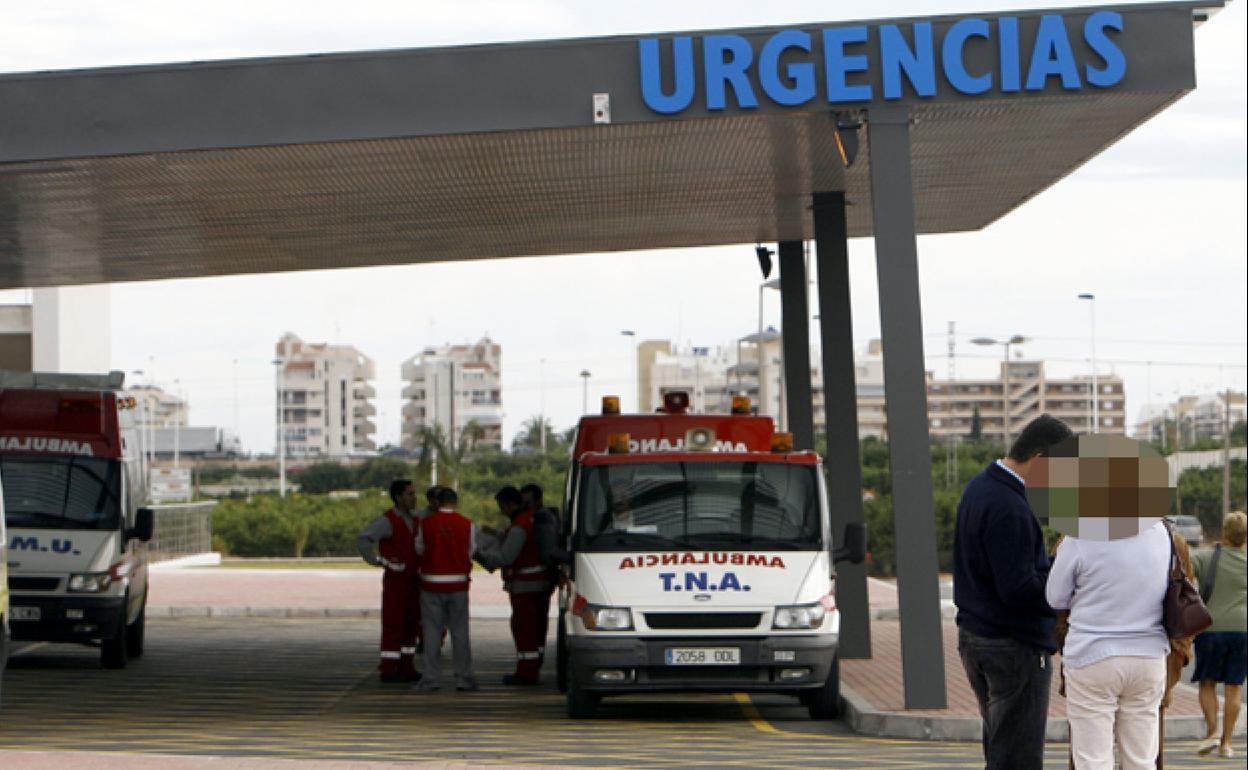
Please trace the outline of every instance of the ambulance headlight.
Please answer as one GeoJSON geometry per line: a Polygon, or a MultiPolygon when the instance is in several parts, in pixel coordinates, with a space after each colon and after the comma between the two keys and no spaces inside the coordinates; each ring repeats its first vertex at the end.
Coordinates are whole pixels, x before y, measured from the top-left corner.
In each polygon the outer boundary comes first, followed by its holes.
{"type": "Polygon", "coordinates": [[[781,606],[776,607],[773,622],[773,629],[814,629],[821,626],[827,611],[821,603],[781,606]]]}
{"type": "Polygon", "coordinates": [[[73,593],[96,593],[106,590],[112,582],[110,574],[106,572],[100,573],[87,573],[71,574],[67,584],[67,591],[73,593]]]}
{"type": "Polygon", "coordinates": [[[581,614],[585,627],[590,630],[605,631],[626,631],[634,629],[630,609],[622,607],[611,607],[587,604],[581,614]]]}

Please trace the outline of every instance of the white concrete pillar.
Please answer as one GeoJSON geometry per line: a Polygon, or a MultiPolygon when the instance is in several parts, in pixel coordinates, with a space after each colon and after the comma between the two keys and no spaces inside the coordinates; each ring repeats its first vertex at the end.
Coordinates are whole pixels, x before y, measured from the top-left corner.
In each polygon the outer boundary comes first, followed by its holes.
{"type": "Polygon", "coordinates": [[[32,291],[32,362],[34,371],[57,372],[104,373],[111,369],[111,292],[108,284],[66,287],[37,288],[32,291]]]}

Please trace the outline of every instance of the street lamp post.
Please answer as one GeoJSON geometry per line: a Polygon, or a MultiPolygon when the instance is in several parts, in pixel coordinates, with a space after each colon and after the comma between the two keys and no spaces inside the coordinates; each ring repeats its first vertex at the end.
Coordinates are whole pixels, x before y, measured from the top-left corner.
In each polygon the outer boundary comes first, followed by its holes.
{"type": "Polygon", "coordinates": [[[587,396],[588,382],[592,372],[584,368],[579,374],[583,381],[582,406],[582,414],[588,414],[588,403],[587,396]]]}
{"type": "Polygon", "coordinates": [[[1015,335],[1005,340],[998,340],[993,338],[979,337],[971,340],[972,344],[981,345],[1003,345],[1005,364],[1003,374],[1003,423],[1005,450],[1009,453],[1012,436],[1010,406],[1011,395],[1010,390],[1010,358],[1009,354],[1010,346],[1024,343],[1029,339],[1020,335],[1015,335]]]}
{"type": "MultiPolygon", "coordinates": [[[[770,410],[770,398],[764,399],[765,374],[766,370],[764,312],[764,289],[770,289],[780,290],[781,284],[781,278],[776,278],[759,284],[758,310],[758,335],[757,339],[758,359],[758,384],[759,414],[767,414],[770,410]]],[[[782,410],[777,410],[777,419],[782,416],[778,413],[782,410]]]]}
{"type": "Polygon", "coordinates": [[[1099,433],[1099,392],[1097,380],[1097,368],[1095,322],[1095,295],[1091,293],[1079,293],[1077,299],[1089,301],[1090,315],[1091,369],[1091,420],[1090,433],[1099,433]]]}
{"type": "Polygon", "coordinates": [[[628,337],[633,345],[630,351],[629,368],[629,375],[633,392],[633,408],[636,413],[641,413],[639,375],[637,372],[637,353],[635,345],[636,336],[636,332],[630,329],[626,329],[619,332],[621,336],[628,337]]]}
{"type": "MultiPolygon", "coordinates": [[[[148,440],[147,427],[149,408],[148,400],[145,393],[142,402],[142,408],[135,413],[140,419],[138,427],[141,455],[144,467],[144,478],[150,478],[151,458],[151,447],[148,440]]],[[[144,369],[131,370],[136,377],[144,376],[144,369]]]]}
{"type": "Polygon", "coordinates": [[[275,365],[278,433],[278,442],[277,449],[279,476],[279,496],[284,498],[286,494],[286,456],[283,394],[281,385],[282,369],[284,363],[283,359],[275,359],[271,362],[275,365]]]}
{"type": "Polygon", "coordinates": [[[180,467],[180,432],[181,424],[185,416],[184,400],[182,400],[181,391],[180,380],[175,378],[173,381],[174,385],[174,397],[176,400],[176,409],[174,423],[173,460],[173,466],[175,469],[180,467]]]}

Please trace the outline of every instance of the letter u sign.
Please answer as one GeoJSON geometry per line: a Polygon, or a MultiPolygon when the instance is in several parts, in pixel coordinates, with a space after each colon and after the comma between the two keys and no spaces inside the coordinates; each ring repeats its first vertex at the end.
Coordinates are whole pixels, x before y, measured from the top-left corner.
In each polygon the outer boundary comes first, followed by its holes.
{"type": "Polygon", "coordinates": [[[695,95],[694,54],[692,37],[674,37],[671,48],[673,81],[670,93],[664,92],[661,43],[658,39],[642,39],[639,45],[642,95],[645,102],[654,111],[665,114],[679,113],[689,107],[695,95]]]}

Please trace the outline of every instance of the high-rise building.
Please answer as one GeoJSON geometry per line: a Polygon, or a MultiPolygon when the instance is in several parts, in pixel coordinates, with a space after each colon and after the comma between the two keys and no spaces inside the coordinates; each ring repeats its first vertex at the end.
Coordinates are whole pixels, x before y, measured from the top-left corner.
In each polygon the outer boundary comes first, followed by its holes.
{"type": "Polygon", "coordinates": [[[429,347],[401,364],[401,376],[405,383],[402,396],[401,446],[410,451],[423,446],[423,431],[437,426],[443,436],[458,442],[471,425],[476,434],[475,444],[482,449],[502,449],[501,346],[486,337],[475,343],[429,347]]]}
{"type": "Polygon", "coordinates": [[[136,416],[141,425],[154,428],[163,428],[186,427],[188,423],[188,415],[189,407],[186,399],[168,392],[152,384],[130,386],[126,391],[137,400],[136,416]]]}
{"type": "MultiPolygon", "coordinates": [[[[663,394],[676,390],[688,392],[694,411],[728,411],[732,394],[748,395],[759,413],[772,415],[783,429],[784,377],[780,335],[773,330],[763,334],[764,385],[759,399],[759,349],[757,333],[743,337],[733,346],[676,348],[667,339],[640,342],[637,353],[641,413],[650,412],[662,403],[663,394]]],[[[1004,363],[997,378],[940,380],[928,376],[929,433],[933,439],[969,436],[977,408],[983,439],[991,441],[1004,441],[1004,363]]],[[[1010,366],[1010,434],[1015,437],[1032,418],[1047,412],[1061,419],[1078,432],[1085,432],[1092,423],[1091,376],[1057,379],[1046,377],[1042,361],[1011,361],[1010,366]]],[[[877,338],[855,355],[855,379],[859,438],[888,439],[882,344],[877,338]]],[[[1114,374],[1097,377],[1099,432],[1122,435],[1125,431],[1125,406],[1122,380],[1114,374]]],[[[811,350],[812,403],[816,434],[826,433],[821,357],[816,349],[811,350]]]]}
{"type": "MultiPolygon", "coordinates": [[[[1088,375],[1063,379],[1046,377],[1044,361],[1014,360],[1001,363],[997,378],[938,380],[929,371],[927,385],[929,432],[932,439],[956,437],[965,438],[971,434],[977,411],[982,439],[999,442],[1005,441],[1006,407],[1008,402],[1009,435],[1014,438],[1035,417],[1047,413],[1062,420],[1076,433],[1087,433],[1093,422],[1092,376],[1088,375]],[[1008,397],[1005,397],[1008,365],[1008,397]]],[[[1123,383],[1120,377],[1110,374],[1096,377],[1098,433],[1124,435],[1126,425],[1123,383]]]]}
{"type": "Polygon", "coordinates": [[[1133,436],[1140,440],[1156,442],[1177,450],[1186,449],[1202,442],[1222,442],[1228,422],[1231,427],[1245,421],[1246,407],[1244,392],[1229,392],[1182,396],[1170,404],[1145,404],[1133,428],[1133,436]]]}
{"type": "MultiPolygon", "coordinates": [[[[784,428],[784,372],[781,335],[774,330],[766,330],[761,337],[756,333],[742,337],[734,345],[677,349],[667,340],[648,340],[638,345],[638,379],[641,413],[649,413],[662,404],[664,393],[683,390],[690,394],[690,408],[697,412],[728,412],[733,394],[749,396],[758,413],[772,416],[784,428]],[[762,394],[760,399],[760,357],[762,365],[762,394]]],[[[878,340],[873,342],[855,358],[855,369],[858,409],[858,431],[860,437],[883,437],[886,432],[884,421],[882,359],[878,340]]],[[[825,433],[821,368],[811,363],[812,399],[816,434],[825,433]]],[[[820,361],[817,350],[811,349],[811,362],[820,361]]]]}
{"type": "Polygon", "coordinates": [[[277,431],[284,433],[287,457],[331,458],[375,451],[376,446],[371,437],[377,428],[370,418],[377,413],[371,401],[377,394],[369,382],[375,377],[373,361],[352,346],[323,343],[306,343],[289,331],[276,344],[278,409],[277,414],[277,431]]]}

